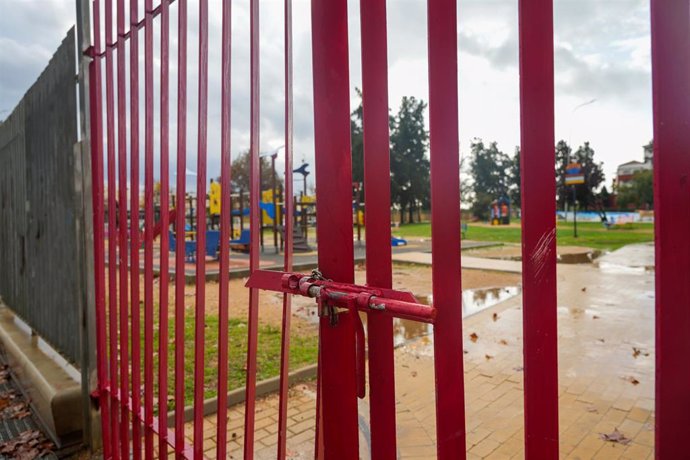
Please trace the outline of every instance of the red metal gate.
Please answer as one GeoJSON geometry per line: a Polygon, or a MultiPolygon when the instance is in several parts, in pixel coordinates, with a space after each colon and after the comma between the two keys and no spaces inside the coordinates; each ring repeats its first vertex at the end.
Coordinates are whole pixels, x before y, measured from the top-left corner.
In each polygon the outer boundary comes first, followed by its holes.
{"type": "MultiPolygon", "coordinates": [[[[320,314],[316,446],[317,458],[358,458],[357,397],[364,393],[364,333],[358,311],[367,312],[373,459],[396,458],[396,433],[392,317],[402,317],[434,324],[438,458],[465,458],[465,431],[461,311],[457,43],[457,9],[455,0],[428,0],[429,95],[434,308],[419,305],[403,293],[391,290],[389,139],[388,124],[386,0],[362,0],[361,15],[367,242],[367,286],[354,285],[352,226],[347,0],[312,1],[312,34],[318,230],[320,272],[304,275],[292,273],[292,221],[286,218],[284,272],[259,271],[259,1],[251,0],[251,236],[244,459],[253,459],[258,307],[260,289],[284,292],[277,458],[286,457],[288,361],[291,294],[317,298],[320,314]]],[[[196,126],[198,223],[206,223],[208,46],[221,46],[221,132],[221,170],[221,189],[230,190],[230,1],[221,2],[222,44],[208,44],[208,0],[199,0],[198,24],[188,24],[187,0],[145,0],[142,12],[138,0],[95,0],[92,4],[93,45],[90,49],[90,106],[93,190],[99,402],[105,458],[150,458],[172,452],[183,458],[202,458],[204,384],[205,257],[196,257],[194,343],[184,343],[185,213],[170,208],[170,137],[176,136],[176,197],[185,196],[188,124],[196,126]],[[187,34],[190,27],[199,32],[198,120],[187,120],[187,34]],[[194,347],[194,414],[193,443],[184,441],[184,346],[194,347]],[[170,8],[177,7],[177,89],[170,89],[170,8]],[[160,273],[169,273],[170,238],[167,228],[175,224],[174,276],[159,276],[158,300],[154,298],[154,262],[160,273]],[[160,21],[160,74],[154,86],[154,20],[160,21]],[[160,164],[160,219],[154,221],[154,158],[160,164]],[[144,161],[144,227],[140,233],[140,161],[144,161]],[[177,98],[176,133],[170,133],[169,98],[177,98]],[[175,401],[174,428],[167,429],[169,395],[175,401]],[[166,370],[173,365],[176,385],[171,393],[166,370]],[[174,281],[175,305],[168,305],[169,280],[174,281]],[[142,146],[139,101],[143,93],[144,103],[142,146]],[[144,35],[143,73],[140,68],[139,41],[144,35]],[[167,362],[169,342],[175,345],[174,363],[167,362]],[[174,337],[168,337],[170,312],[174,312],[174,337]],[[154,254],[154,239],[160,240],[158,255],[154,254]],[[143,274],[143,303],[140,298],[140,279],[143,274]],[[157,373],[154,367],[154,352],[159,356],[157,373]],[[159,107],[154,107],[154,92],[158,92],[159,107]],[[139,249],[144,246],[142,270],[139,249]]],[[[657,458],[681,452],[683,438],[690,434],[690,369],[685,361],[690,353],[690,283],[690,243],[686,237],[690,224],[690,66],[690,2],[652,0],[652,15],[657,223],[657,458]]],[[[522,170],[525,409],[525,451],[528,458],[558,457],[558,407],[555,250],[555,184],[552,178],[554,165],[554,94],[552,0],[520,0],[520,81],[522,170]]],[[[229,227],[230,202],[221,201],[219,305],[218,408],[227,407],[229,227]]],[[[285,197],[292,197],[292,85],[291,0],[285,0],[285,197]]],[[[227,457],[227,412],[221,409],[217,416],[217,458],[227,457]]],[[[201,254],[206,239],[204,231],[197,234],[196,246],[201,254]]],[[[286,199],[286,216],[293,216],[292,200],[286,199]]]]}

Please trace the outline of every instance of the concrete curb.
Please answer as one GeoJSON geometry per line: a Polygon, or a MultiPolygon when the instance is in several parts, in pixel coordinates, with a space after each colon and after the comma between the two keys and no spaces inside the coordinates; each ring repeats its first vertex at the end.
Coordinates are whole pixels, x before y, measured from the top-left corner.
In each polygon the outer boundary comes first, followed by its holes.
{"type": "MultiPolygon", "coordinates": [[[[308,380],[313,379],[317,373],[317,364],[313,364],[293,371],[289,373],[288,378],[289,386],[308,380]]],[[[263,380],[257,383],[256,388],[256,396],[259,397],[279,391],[280,377],[276,376],[268,379],[263,380]]],[[[246,387],[242,387],[231,391],[228,394],[227,408],[245,402],[246,398],[246,387]]],[[[205,399],[203,406],[203,416],[211,415],[217,412],[218,401],[217,397],[205,399]]],[[[194,412],[193,406],[186,406],[184,409],[184,421],[189,422],[193,420],[194,412]]],[[[175,420],[175,413],[171,412],[168,416],[167,425],[173,428],[175,420]]]]}

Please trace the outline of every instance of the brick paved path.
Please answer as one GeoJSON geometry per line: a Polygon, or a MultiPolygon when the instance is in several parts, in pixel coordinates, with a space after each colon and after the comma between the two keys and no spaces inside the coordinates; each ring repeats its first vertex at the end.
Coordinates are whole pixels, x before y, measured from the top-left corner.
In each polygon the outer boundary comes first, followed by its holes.
{"type": "MultiPolygon", "coordinates": [[[[653,377],[654,373],[653,334],[654,323],[653,274],[642,267],[632,268],[608,263],[603,259],[601,269],[589,266],[559,265],[559,313],[560,444],[562,458],[650,458],[653,452],[653,377]],[[601,439],[602,434],[612,434],[616,429],[630,441],[625,444],[608,442],[601,439]]],[[[465,354],[465,388],[468,458],[523,458],[522,325],[521,296],[464,320],[465,354]],[[469,337],[476,333],[476,342],[469,337]]],[[[424,337],[396,350],[396,389],[399,457],[411,459],[435,458],[435,425],[432,347],[431,337],[424,337]]],[[[314,384],[293,387],[290,395],[288,449],[293,459],[313,458],[315,403],[314,384]]],[[[257,403],[256,459],[275,458],[278,396],[271,396],[257,403]]],[[[232,458],[241,458],[242,444],[243,406],[230,409],[229,439],[232,458]]],[[[368,458],[368,406],[366,398],[360,404],[361,458],[368,458]]],[[[215,415],[207,420],[205,447],[211,450],[215,445],[215,415]]]]}

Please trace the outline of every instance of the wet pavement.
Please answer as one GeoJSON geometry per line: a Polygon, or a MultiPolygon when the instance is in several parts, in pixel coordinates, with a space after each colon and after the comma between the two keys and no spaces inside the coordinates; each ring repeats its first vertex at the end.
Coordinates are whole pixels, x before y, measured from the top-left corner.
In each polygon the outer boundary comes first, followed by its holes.
{"type": "MultiPolygon", "coordinates": [[[[654,311],[654,273],[648,268],[653,262],[653,245],[633,245],[601,257],[597,264],[558,265],[559,406],[560,432],[560,454],[562,458],[649,458],[653,455],[654,311]]],[[[467,439],[468,458],[523,458],[522,296],[518,294],[469,316],[463,321],[467,439]]],[[[435,458],[435,426],[433,348],[433,334],[410,339],[395,350],[398,448],[400,458],[435,458]]],[[[313,458],[315,395],[313,384],[303,384],[292,389],[289,404],[288,447],[290,458],[313,458]]],[[[277,396],[271,396],[257,403],[256,458],[274,458],[277,439],[277,396]]],[[[242,451],[243,406],[229,409],[230,425],[228,429],[233,458],[240,458],[242,451]]],[[[360,401],[360,450],[362,458],[369,458],[369,410],[366,398],[360,401]]],[[[204,447],[210,454],[215,445],[214,417],[208,417],[204,447]]]]}

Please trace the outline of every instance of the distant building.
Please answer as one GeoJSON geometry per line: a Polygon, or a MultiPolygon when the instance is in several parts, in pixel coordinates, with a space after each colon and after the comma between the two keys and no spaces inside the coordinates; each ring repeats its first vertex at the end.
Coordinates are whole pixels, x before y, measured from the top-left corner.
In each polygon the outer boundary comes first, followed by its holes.
{"type": "Polygon", "coordinates": [[[644,147],[644,162],[636,161],[632,161],[624,163],[618,166],[617,171],[616,185],[619,187],[624,185],[631,180],[636,172],[648,170],[653,170],[653,150],[650,143],[644,147]]]}
{"type": "Polygon", "coordinates": [[[641,171],[648,170],[652,170],[652,163],[643,162],[635,161],[631,161],[622,164],[618,166],[617,173],[617,183],[619,186],[624,184],[630,181],[635,173],[641,171]]]}

